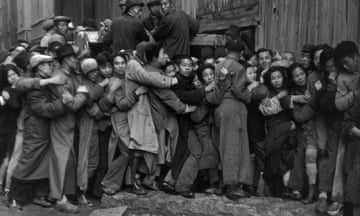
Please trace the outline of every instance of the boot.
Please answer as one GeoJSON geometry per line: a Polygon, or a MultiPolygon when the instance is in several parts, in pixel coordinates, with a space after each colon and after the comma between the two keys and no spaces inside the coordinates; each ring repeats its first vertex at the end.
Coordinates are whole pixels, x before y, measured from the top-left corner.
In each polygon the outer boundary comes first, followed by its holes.
{"type": "Polygon", "coordinates": [[[309,191],[308,195],[304,201],[303,199],[303,204],[308,205],[306,204],[310,204],[314,202],[314,198],[316,190],[316,186],[314,184],[310,184],[312,185],[309,185],[309,191]]]}

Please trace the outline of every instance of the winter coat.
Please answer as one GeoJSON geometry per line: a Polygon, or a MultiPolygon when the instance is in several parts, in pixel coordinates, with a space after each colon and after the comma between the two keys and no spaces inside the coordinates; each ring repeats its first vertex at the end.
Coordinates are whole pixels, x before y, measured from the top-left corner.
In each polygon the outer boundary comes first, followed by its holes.
{"type": "Polygon", "coordinates": [[[337,90],[335,100],[336,107],[341,111],[345,111],[351,107],[354,101],[354,95],[356,94],[360,94],[360,74],[358,73],[353,73],[342,71],[341,70],[337,78],[337,90]]]}
{"type": "Polygon", "coordinates": [[[111,45],[112,43],[113,52],[117,52],[123,49],[126,50],[135,50],[138,44],[143,41],[148,41],[149,38],[141,21],[129,15],[124,15],[119,17],[114,20],[111,26],[111,31],[106,34],[104,38],[104,43],[111,45]]]}
{"type": "Polygon", "coordinates": [[[190,55],[190,45],[191,37],[198,33],[199,29],[199,22],[193,19],[183,11],[177,11],[173,8],[168,14],[163,17],[158,26],[153,34],[154,39],[158,41],[163,41],[166,52],[169,56],[171,58],[177,55],[190,55]]]}
{"type": "Polygon", "coordinates": [[[49,168],[50,136],[50,126],[51,120],[64,114],[67,110],[60,98],[55,100],[51,99],[49,90],[46,86],[39,89],[29,91],[26,95],[26,101],[24,125],[24,133],[23,150],[13,176],[17,179],[26,180],[36,180],[49,178],[49,168]]]}

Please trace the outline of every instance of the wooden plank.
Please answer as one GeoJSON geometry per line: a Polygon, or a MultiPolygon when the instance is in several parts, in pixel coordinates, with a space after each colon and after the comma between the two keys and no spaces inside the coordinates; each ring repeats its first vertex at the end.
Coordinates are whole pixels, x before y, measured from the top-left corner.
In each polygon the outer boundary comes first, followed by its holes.
{"type": "Polygon", "coordinates": [[[225,39],[224,35],[212,34],[197,34],[196,37],[194,37],[191,43],[191,45],[198,46],[216,46],[214,47],[221,46],[225,46],[225,39]]]}
{"type": "Polygon", "coordinates": [[[219,31],[227,29],[232,24],[237,26],[240,27],[254,26],[258,25],[258,21],[256,19],[247,17],[245,18],[229,20],[221,20],[217,21],[211,20],[200,20],[200,30],[199,32],[201,33],[213,31],[219,31]]]}

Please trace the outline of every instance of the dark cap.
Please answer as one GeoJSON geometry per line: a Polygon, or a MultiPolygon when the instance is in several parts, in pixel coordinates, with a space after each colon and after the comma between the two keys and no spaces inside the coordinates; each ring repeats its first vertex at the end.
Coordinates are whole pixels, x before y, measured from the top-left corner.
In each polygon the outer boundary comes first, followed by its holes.
{"type": "Polygon", "coordinates": [[[240,37],[240,29],[239,27],[234,25],[230,25],[230,26],[225,33],[225,35],[229,35],[233,37],[234,38],[240,37]]]}
{"type": "Polygon", "coordinates": [[[56,55],[57,59],[62,59],[69,56],[74,55],[74,56],[76,55],[74,50],[72,46],[68,44],[65,45],[56,50],[56,55]]]}
{"type": "Polygon", "coordinates": [[[154,6],[161,5],[161,1],[159,0],[151,0],[153,1],[149,1],[147,4],[147,7],[150,8],[154,6]]]}
{"type": "Polygon", "coordinates": [[[71,18],[70,18],[66,16],[58,16],[54,17],[54,23],[57,23],[63,21],[69,23],[71,22],[71,18]]]}
{"type": "Polygon", "coordinates": [[[243,42],[239,40],[236,40],[232,41],[228,41],[225,46],[229,52],[230,51],[241,52],[245,50],[245,46],[243,42]]]}
{"type": "Polygon", "coordinates": [[[140,0],[127,0],[126,3],[126,11],[130,10],[131,8],[135,6],[139,6],[143,7],[144,5],[144,3],[140,0]]]}

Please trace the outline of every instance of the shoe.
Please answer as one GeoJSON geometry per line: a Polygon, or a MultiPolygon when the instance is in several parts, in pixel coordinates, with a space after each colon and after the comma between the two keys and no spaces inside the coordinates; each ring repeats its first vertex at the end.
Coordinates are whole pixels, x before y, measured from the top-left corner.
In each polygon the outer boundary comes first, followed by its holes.
{"type": "Polygon", "coordinates": [[[335,216],[340,215],[338,214],[342,211],[343,207],[343,204],[339,202],[334,202],[328,207],[327,214],[331,216],[335,216]]]}
{"type": "Polygon", "coordinates": [[[188,199],[193,198],[195,197],[195,193],[191,192],[193,191],[188,190],[181,192],[178,193],[185,198],[190,198],[188,199]]]}
{"type": "Polygon", "coordinates": [[[85,205],[89,207],[93,207],[93,203],[88,200],[85,196],[86,195],[82,194],[78,197],[78,204],[81,205],[85,205]]]}
{"type": "Polygon", "coordinates": [[[226,197],[231,200],[237,200],[250,197],[249,194],[246,193],[241,187],[235,186],[228,186],[227,190],[225,194],[226,197]]]}
{"type": "Polygon", "coordinates": [[[71,214],[77,214],[79,211],[79,207],[76,206],[72,204],[68,201],[63,202],[59,201],[57,201],[55,207],[55,208],[57,211],[71,214]]]}
{"type": "Polygon", "coordinates": [[[34,197],[33,204],[41,206],[45,208],[50,208],[52,206],[50,202],[49,202],[43,197],[36,197],[35,199],[34,197]]]}
{"type": "Polygon", "coordinates": [[[327,199],[325,198],[319,198],[319,199],[316,204],[316,212],[321,215],[322,215],[326,214],[327,210],[327,199]]]}
{"type": "Polygon", "coordinates": [[[7,206],[12,209],[16,209],[22,211],[23,209],[23,207],[15,200],[13,199],[8,201],[8,205],[7,206]]]}
{"type": "Polygon", "coordinates": [[[154,191],[160,191],[160,189],[156,181],[148,182],[143,181],[142,185],[147,189],[154,191]]]}
{"type": "Polygon", "coordinates": [[[147,191],[139,185],[136,183],[135,182],[132,186],[131,191],[131,193],[133,193],[137,195],[146,195],[147,193],[147,191]]]}
{"type": "Polygon", "coordinates": [[[308,205],[308,204],[312,204],[314,201],[314,199],[316,187],[315,185],[310,185],[309,188],[309,192],[307,197],[303,200],[303,204],[308,205]]]}
{"type": "Polygon", "coordinates": [[[299,201],[302,199],[302,195],[301,192],[297,191],[293,191],[293,192],[289,194],[289,198],[292,200],[299,201]]]}
{"type": "Polygon", "coordinates": [[[102,186],[102,189],[103,193],[104,193],[109,196],[112,196],[116,194],[117,192],[117,191],[108,187],[104,186],[102,186]]]}
{"type": "Polygon", "coordinates": [[[176,191],[175,187],[169,183],[168,182],[164,182],[160,185],[160,189],[166,193],[168,194],[177,195],[178,193],[176,191]]]}
{"type": "Polygon", "coordinates": [[[215,192],[216,197],[217,196],[221,196],[224,195],[224,191],[223,187],[217,187],[216,191],[215,192]]]}
{"type": "Polygon", "coordinates": [[[219,189],[218,188],[213,186],[205,190],[205,194],[213,195],[217,193],[215,192],[219,189]]]}

